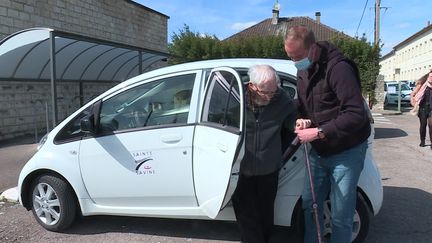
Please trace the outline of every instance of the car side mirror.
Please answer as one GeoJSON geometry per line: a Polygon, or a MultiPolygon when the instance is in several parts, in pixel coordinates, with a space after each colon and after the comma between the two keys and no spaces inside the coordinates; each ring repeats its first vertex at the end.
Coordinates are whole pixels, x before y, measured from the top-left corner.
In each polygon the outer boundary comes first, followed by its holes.
{"type": "Polygon", "coordinates": [[[94,115],[89,115],[91,116],[86,116],[81,119],[80,122],[80,129],[85,133],[87,133],[94,134],[96,131],[94,124],[94,115]]]}

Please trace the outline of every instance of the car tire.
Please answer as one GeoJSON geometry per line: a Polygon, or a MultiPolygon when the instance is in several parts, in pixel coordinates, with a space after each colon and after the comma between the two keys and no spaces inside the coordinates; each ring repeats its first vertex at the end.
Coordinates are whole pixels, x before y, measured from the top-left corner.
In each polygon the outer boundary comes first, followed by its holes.
{"type": "Polygon", "coordinates": [[[359,192],[357,199],[356,210],[356,214],[354,215],[358,215],[360,221],[355,220],[353,227],[359,227],[357,236],[353,239],[352,240],[353,243],[360,243],[365,241],[367,235],[368,235],[370,223],[373,216],[371,211],[366,201],[360,193],[359,192]]]}
{"type": "MultiPolygon", "coordinates": [[[[360,193],[358,193],[356,205],[356,210],[354,218],[353,229],[353,234],[352,243],[359,243],[364,242],[369,230],[370,221],[372,217],[372,214],[367,203],[363,197],[360,193]]],[[[295,233],[303,237],[305,227],[304,222],[304,218],[303,211],[301,205],[301,200],[299,200],[300,204],[298,202],[293,213],[293,220],[292,224],[294,228],[295,233]]],[[[324,230],[320,234],[327,234],[323,236],[326,238],[330,238],[331,230],[330,216],[329,214],[331,211],[330,201],[326,199],[325,204],[326,205],[324,210],[325,214],[324,219],[324,230]]]]}
{"type": "Polygon", "coordinates": [[[384,102],[384,107],[386,107],[390,104],[388,104],[388,100],[386,96],[384,102]]]}
{"type": "Polygon", "coordinates": [[[36,178],[30,189],[31,206],[33,214],[39,224],[49,231],[59,232],[70,226],[74,221],[76,214],[76,204],[72,189],[63,179],[52,175],[43,175],[36,178]]]}

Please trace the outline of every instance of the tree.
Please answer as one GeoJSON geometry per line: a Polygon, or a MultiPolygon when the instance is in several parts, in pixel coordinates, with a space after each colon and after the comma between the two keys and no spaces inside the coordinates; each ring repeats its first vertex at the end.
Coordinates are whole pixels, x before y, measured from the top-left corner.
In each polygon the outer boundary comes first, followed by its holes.
{"type": "Polygon", "coordinates": [[[248,57],[267,58],[287,58],[283,48],[283,40],[282,36],[273,36],[245,38],[238,38],[222,41],[221,41],[215,36],[206,35],[192,32],[188,26],[184,25],[183,29],[180,30],[179,33],[173,33],[172,38],[172,42],[167,46],[171,55],[168,63],[173,64],[201,60],[221,58],[248,57]]]}
{"type": "Polygon", "coordinates": [[[380,50],[381,48],[368,42],[364,34],[361,38],[356,38],[354,39],[346,37],[337,37],[331,41],[339,48],[344,55],[354,61],[357,65],[359,69],[362,89],[362,94],[368,97],[370,109],[376,101],[375,96],[376,80],[378,76],[380,67],[379,62],[380,50]]]}
{"type": "MultiPolygon", "coordinates": [[[[288,59],[284,50],[283,36],[260,36],[245,38],[234,38],[221,41],[215,36],[205,35],[192,32],[188,26],[184,24],[184,28],[177,34],[173,32],[172,41],[169,45],[169,51],[172,56],[169,60],[170,64],[182,63],[192,61],[222,58],[247,57],[288,59]]],[[[380,47],[373,45],[367,41],[364,35],[361,38],[337,37],[331,40],[341,51],[344,55],[353,60],[357,65],[359,69],[363,95],[368,96],[370,108],[375,101],[375,93],[376,79],[379,73],[379,59],[380,47]]]]}
{"type": "Polygon", "coordinates": [[[220,56],[218,46],[220,42],[216,36],[212,36],[205,34],[195,33],[190,30],[189,26],[184,25],[183,29],[180,30],[178,34],[174,33],[173,32],[172,41],[173,42],[168,45],[168,49],[171,55],[169,59],[169,64],[174,64],[193,61],[211,59],[220,56]]]}

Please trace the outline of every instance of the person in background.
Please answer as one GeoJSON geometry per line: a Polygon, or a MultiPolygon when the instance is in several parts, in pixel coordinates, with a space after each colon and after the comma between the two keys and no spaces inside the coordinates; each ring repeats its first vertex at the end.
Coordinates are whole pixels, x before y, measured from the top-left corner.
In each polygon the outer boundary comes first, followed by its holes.
{"type": "Polygon", "coordinates": [[[417,81],[416,86],[414,90],[411,95],[411,103],[414,107],[412,111],[413,113],[417,113],[420,123],[419,131],[420,135],[420,142],[419,147],[426,147],[425,141],[426,137],[426,128],[428,125],[429,133],[429,138],[431,142],[430,148],[432,149],[432,70],[430,72],[424,75],[417,81]]]}
{"type": "Polygon", "coordinates": [[[242,242],[249,243],[262,243],[269,242],[274,221],[274,205],[278,184],[278,172],[282,162],[282,146],[281,137],[282,129],[289,129],[294,138],[294,125],[296,113],[295,106],[289,96],[279,85],[279,78],[275,70],[270,65],[257,65],[250,68],[248,73],[250,79],[246,93],[246,125],[245,154],[241,164],[239,179],[236,190],[232,198],[233,206],[240,232],[242,242]]]}
{"type": "MultiPolygon", "coordinates": [[[[351,240],[353,221],[356,204],[358,179],[363,168],[367,146],[367,142],[371,129],[361,92],[360,81],[358,70],[354,62],[348,59],[333,45],[324,41],[316,43],[314,33],[305,26],[294,26],[287,31],[284,41],[285,52],[293,61],[298,70],[297,79],[298,100],[300,117],[296,122],[296,133],[302,143],[311,143],[310,160],[312,173],[316,195],[321,229],[323,228],[323,203],[329,195],[331,203],[332,243],[347,243],[351,240]]],[[[305,229],[304,242],[317,243],[317,235],[313,215],[311,190],[307,175],[302,196],[305,221],[305,229]]]]}

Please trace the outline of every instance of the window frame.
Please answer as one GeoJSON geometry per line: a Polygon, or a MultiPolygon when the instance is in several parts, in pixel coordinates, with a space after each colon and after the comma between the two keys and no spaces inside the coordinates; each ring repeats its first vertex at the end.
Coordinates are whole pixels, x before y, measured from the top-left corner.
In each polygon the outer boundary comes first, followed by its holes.
{"type": "Polygon", "coordinates": [[[76,136],[71,136],[67,138],[61,138],[61,137],[65,131],[69,128],[71,124],[77,121],[78,118],[80,122],[84,117],[87,117],[93,114],[94,110],[97,109],[97,102],[94,103],[90,105],[89,105],[83,109],[65,124],[55,136],[53,140],[53,143],[57,145],[69,143],[81,140],[88,136],[88,133],[80,131],[76,136]],[[80,117],[84,112],[88,112],[89,113],[85,115],[81,117],[80,117]]]}
{"type": "Polygon", "coordinates": [[[103,103],[108,101],[116,96],[140,86],[155,82],[161,81],[160,83],[165,82],[162,80],[176,77],[183,76],[192,74],[195,75],[193,80],[191,97],[189,105],[188,117],[185,123],[169,123],[157,125],[151,125],[143,127],[128,128],[114,131],[110,132],[100,132],[100,121],[98,121],[95,125],[98,131],[96,135],[98,137],[110,135],[114,134],[118,134],[137,131],[144,130],[158,129],[170,127],[177,127],[188,126],[192,125],[193,117],[195,112],[191,112],[195,109],[196,96],[197,90],[196,92],[197,85],[200,81],[201,77],[199,70],[192,70],[194,71],[177,72],[155,77],[141,81],[123,88],[103,98],[99,109],[94,115],[99,120],[103,103]]]}
{"type": "MultiPolygon", "coordinates": [[[[245,89],[244,85],[241,80],[240,76],[236,68],[228,67],[217,67],[219,68],[214,68],[210,70],[206,70],[205,74],[205,87],[202,93],[202,101],[200,105],[199,112],[198,124],[223,130],[235,134],[241,134],[244,130],[245,121],[244,120],[245,116],[244,111],[245,111],[244,102],[244,95],[245,89]],[[235,127],[214,122],[208,121],[204,121],[204,116],[206,113],[204,110],[206,105],[206,101],[210,91],[213,92],[213,89],[208,85],[211,85],[210,79],[212,76],[210,74],[217,71],[224,71],[232,74],[235,78],[232,83],[236,82],[242,84],[238,87],[239,91],[240,114],[239,121],[240,122],[239,127],[235,127]]],[[[230,91],[234,89],[234,85],[230,85],[230,91]]]]}

